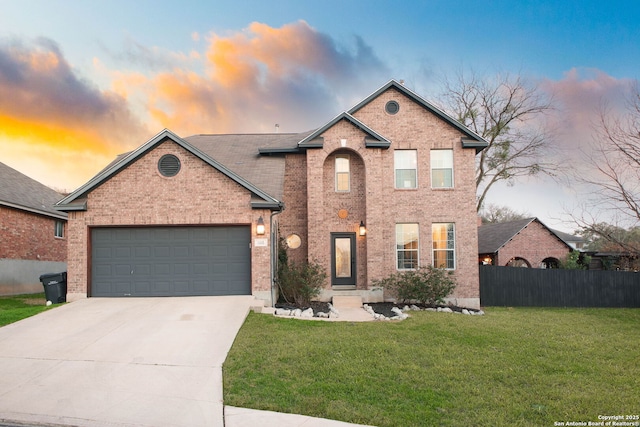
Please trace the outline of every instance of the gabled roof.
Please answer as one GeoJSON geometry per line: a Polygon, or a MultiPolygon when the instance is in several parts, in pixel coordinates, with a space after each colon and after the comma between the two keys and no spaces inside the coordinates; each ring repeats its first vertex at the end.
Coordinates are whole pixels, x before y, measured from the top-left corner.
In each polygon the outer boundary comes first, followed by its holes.
{"type": "Polygon", "coordinates": [[[9,207],[47,216],[67,220],[67,214],[58,211],[54,209],[55,203],[63,197],[63,195],[23,174],[5,164],[0,162],[0,205],[9,207]]]}
{"type": "Polygon", "coordinates": [[[566,242],[551,229],[534,217],[525,219],[512,221],[501,223],[487,224],[483,225],[478,228],[478,254],[492,254],[496,253],[518,234],[533,222],[537,222],[571,249],[571,246],[566,242]]]}
{"type": "Polygon", "coordinates": [[[298,147],[303,148],[321,148],[323,145],[323,141],[321,135],[330,128],[342,120],[346,120],[361,130],[366,134],[365,139],[365,146],[369,148],[389,148],[391,141],[376,132],[347,112],[343,112],[330,121],[322,127],[316,130],[307,136],[298,143],[298,147]]]}
{"type": "Polygon", "coordinates": [[[471,130],[450,116],[440,109],[395,80],[391,80],[387,84],[383,86],[349,110],[348,113],[352,115],[364,107],[380,95],[391,88],[395,89],[435,115],[461,132],[467,136],[461,139],[463,148],[475,148],[477,153],[488,146],[488,142],[482,137],[471,130]]]}
{"type": "Polygon", "coordinates": [[[56,205],[56,209],[66,211],[86,209],[86,203],[83,199],[93,190],[124,169],[148,152],[160,144],[168,140],[172,141],[202,160],[248,190],[253,194],[252,203],[253,207],[276,208],[282,207],[282,202],[258,187],[210,156],[194,145],[167,129],[165,129],[135,150],[118,158],[97,175],[85,184],[63,199],[56,205]]]}
{"type": "Polygon", "coordinates": [[[581,236],[574,235],[557,230],[554,229],[550,229],[551,231],[564,241],[568,243],[578,243],[585,242],[585,238],[581,236]]]}
{"type": "Polygon", "coordinates": [[[219,134],[196,135],[184,138],[189,143],[220,163],[227,168],[280,201],[283,197],[285,165],[285,156],[261,156],[258,147],[266,149],[273,147],[288,147],[297,150],[297,143],[309,133],[240,134],[219,134]]]}

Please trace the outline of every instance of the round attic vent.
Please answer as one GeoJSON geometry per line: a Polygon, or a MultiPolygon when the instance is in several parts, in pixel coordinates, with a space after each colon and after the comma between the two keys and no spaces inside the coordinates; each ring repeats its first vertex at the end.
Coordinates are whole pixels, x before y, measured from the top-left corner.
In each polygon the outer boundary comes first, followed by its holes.
{"type": "Polygon", "coordinates": [[[172,177],[178,174],[180,170],[181,166],[180,160],[176,156],[171,154],[168,154],[161,157],[158,163],[158,169],[161,174],[166,177],[172,177]]]}
{"type": "Polygon", "coordinates": [[[394,101],[388,101],[385,106],[385,110],[388,114],[395,115],[399,110],[399,106],[398,102],[394,101]]]}

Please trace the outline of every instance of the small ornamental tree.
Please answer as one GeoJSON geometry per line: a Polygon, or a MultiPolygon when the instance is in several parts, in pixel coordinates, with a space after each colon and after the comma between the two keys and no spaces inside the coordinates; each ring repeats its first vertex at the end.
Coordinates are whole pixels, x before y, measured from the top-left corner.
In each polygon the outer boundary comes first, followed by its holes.
{"type": "Polygon", "coordinates": [[[389,277],[379,280],[372,281],[374,286],[385,288],[394,293],[399,300],[404,303],[413,301],[427,305],[435,305],[444,303],[444,299],[450,295],[457,285],[453,271],[434,267],[430,265],[416,269],[393,273],[389,277]]]}

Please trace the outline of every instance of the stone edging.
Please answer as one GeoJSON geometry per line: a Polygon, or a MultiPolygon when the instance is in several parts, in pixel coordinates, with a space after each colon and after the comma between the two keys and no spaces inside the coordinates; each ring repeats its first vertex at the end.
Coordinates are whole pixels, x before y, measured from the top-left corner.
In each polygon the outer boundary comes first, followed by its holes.
{"type": "MultiPolygon", "coordinates": [[[[371,306],[367,304],[363,304],[363,308],[367,313],[371,314],[374,320],[403,320],[409,317],[408,311],[423,311],[461,314],[473,316],[481,316],[485,314],[483,310],[476,310],[463,308],[459,311],[453,310],[449,307],[427,308],[421,308],[415,305],[406,305],[401,309],[395,306],[391,310],[396,316],[388,317],[383,314],[376,313],[371,306]]],[[[340,317],[339,311],[329,302],[328,307],[330,311],[314,313],[313,309],[309,308],[305,310],[297,309],[276,308],[273,312],[274,315],[301,318],[330,318],[335,319],[340,317]]]]}
{"type": "Polygon", "coordinates": [[[480,316],[484,315],[484,311],[480,310],[476,311],[463,308],[461,311],[455,311],[448,307],[428,308],[423,309],[415,305],[406,305],[401,309],[397,307],[394,307],[390,310],[395,313],[395,316],[389,317],[375,312],[372,307],[364,303],[363,308],[374,317],[375,320],[403,320],[409,317],[408,311],[421,311],[440,312],[480,316]]]}

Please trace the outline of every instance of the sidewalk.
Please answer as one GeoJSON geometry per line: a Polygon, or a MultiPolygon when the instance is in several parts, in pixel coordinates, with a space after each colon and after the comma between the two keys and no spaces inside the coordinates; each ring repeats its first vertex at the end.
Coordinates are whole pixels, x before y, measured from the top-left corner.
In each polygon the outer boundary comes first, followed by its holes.
{"type": "Polygon", "coordinates": [[[354,424],[338,421],[292,414],[281,413],[225,406],[224,413],[225,427],[252,427],[256,426],[267,427],[336,427],[363,426],[358,424],[354,424]]]}

